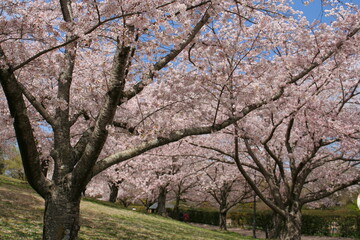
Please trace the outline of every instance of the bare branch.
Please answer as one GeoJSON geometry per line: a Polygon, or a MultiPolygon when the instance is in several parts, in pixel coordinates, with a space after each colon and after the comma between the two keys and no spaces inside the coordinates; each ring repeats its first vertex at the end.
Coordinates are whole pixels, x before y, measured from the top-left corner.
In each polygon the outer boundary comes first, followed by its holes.
{"type": "Polygon", "coordinates": [[[285,215],[284,211],[266,197],[255,182],[250,176],[248,172],[244,169],[244,165],[241,163],[239,155],[239,139],[237,131],[238,127],[236,123],[235,124],[235,130],[234,145],[235,157],[234,159],[239,170],[246,180],[251,187],[255,192],[264,202],[266,204],[273,210],[279,214],[283,216],[285,216],[285,215]]]}
{"type": "Polygon", "coordinates": [[[71,127],[72,126],[76,123],[76,122],[80,116],[83,116],[85,120],[89,120],[90,118],[88,114],[85,110],[83,110],[77,113],[73,116],[72,117],[69,122],[71,127]]]}
{"type": "Polygon", "coordinates": [[[181,43],[178,47],[171,50],[169,54],[168,54],[164,57],[154,64],[154,71],[158,71],[164,67],[178,55],[196,36],[201,29],[207,22],[209,20],[210,16],[207,11],[206,11],[199,22],[196,24],[192,31],[189,35],[187,39],[181,43]]]}
{"type": "Polygon", "coordinates": [[[60,0],[60,4],[63,17],[66,22],[71,22],[73,20],[72,16],[71,1],[67,0],[60,0]]]}
{"type": "Polygon", "coordinates": [[[288,124],[288,125],[285,138],[285,145],[288,153],[292,153],[293,151],[293,150],[290,143],[291,132],[293,127],[294,122],[294,118],[291,118],[288,124]]]}
{"type": "Polygon", "coordinates": [[[190,142],[188,143],[191,145],[205,149],[211,150],[219,153],[220,154],[225,155],[223,156],[227,156],[233,159],[234,159],[234,155],[231,154],[223,151],[222,150],[215,147],[210,146],[200,145],[190,142]]]}
{"type": "Polygon", "coordinates": [[[75,159],[79,159],[82,154],[83,153],[88,142],[92,132],[94,130],[93,126],[85,131],[84,132],[76,144],[73,148],[73,152],[75,156],[75,159]]]}
{"type": "Polygon", "coordinates": [[[193,43],[190,47],[188,51],[188,59],[191,64],[195,66],[197,66],[195,64],[191,59],[191,51],[193,47],[194,47],[196,43],[193,43]]]}
{"type": "Polygon", "coordinates": [[[163,106],[150,113],[145,116],[142,117],[141,121],[140,121],[133,127],[136,128],[147,119],[149,118],[158,112],[162,110],[166,109],[166,108],[178,103],[183,102],[181,101],[173,101],[175,102],[170,102],[170,103],[163,106]]]}

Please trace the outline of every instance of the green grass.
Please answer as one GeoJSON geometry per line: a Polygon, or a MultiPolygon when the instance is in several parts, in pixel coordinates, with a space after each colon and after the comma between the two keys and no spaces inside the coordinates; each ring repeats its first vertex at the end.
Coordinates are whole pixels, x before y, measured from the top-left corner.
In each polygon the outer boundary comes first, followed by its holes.
{"type": "MultiPolygon", "coordinates": [[[[81,227],[79,235],[79,239],[84,240],[114,240],[118,239],[129,240],[165,240],[169,239],[174,240],[232,240],[251,239],[232,232],[214,231],[196,227],[191,225],[158,216],[141,213],[125,209],[121,209],[118,205],[110,204],[87,199],[81,203],[81,227]]],[[[0,177],[0,240],[30,240],[41,239],[42,231],[43,200],[24,182],[1,176],[0,177]]]]}

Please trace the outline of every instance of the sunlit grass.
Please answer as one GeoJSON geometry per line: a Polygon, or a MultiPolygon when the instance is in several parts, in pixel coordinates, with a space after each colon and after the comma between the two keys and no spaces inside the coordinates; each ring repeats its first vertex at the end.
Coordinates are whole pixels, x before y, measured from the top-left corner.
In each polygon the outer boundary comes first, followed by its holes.
{"type": "MultiPolygon", "coordinates": [[[[118,239],[129,240],[189,240],[229,240],[252,239],[243,237],[236,233],[228,232],[214,231],[196,227],[185,223],[176,221],[158,216],[141,213],[135,211],[119,208],[118,205],[100,204],[93,201],[82,201],[81,206],[81,227],[79,235],[79,240],[114,240],[118,239]]],[[[23,182],[0,176],[0,240],[19,240],[23,239],[30,240],[41,239],[42,229],[43,201],[30,187],[23,182]]]]}

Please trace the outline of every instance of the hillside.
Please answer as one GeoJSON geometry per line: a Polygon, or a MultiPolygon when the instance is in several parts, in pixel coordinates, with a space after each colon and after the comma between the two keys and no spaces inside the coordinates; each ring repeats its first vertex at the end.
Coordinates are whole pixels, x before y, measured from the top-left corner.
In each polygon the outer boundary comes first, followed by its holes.
{"type": "MultiPolygon", "coordinates": [[[[243,237],[236,233],[213,231],[196,227],[180,222],[154,215],[150,215],[120,208],[116,205],[105,205],[89,200],[84,200],[81,204],[81,227],[79,237],[82,240],[114,240],[118,239],[129,240],[143,240],[147,239],[160,240],[184,240],[188,239],[195,240],[231,240],[252,239],[243,237]]],[[[24,182],[1,176],[0,177],[0,239],[5,240],[14,240],[27,239],[25,240],[41,239],[42,228],[43,200],[24,182]]]]}

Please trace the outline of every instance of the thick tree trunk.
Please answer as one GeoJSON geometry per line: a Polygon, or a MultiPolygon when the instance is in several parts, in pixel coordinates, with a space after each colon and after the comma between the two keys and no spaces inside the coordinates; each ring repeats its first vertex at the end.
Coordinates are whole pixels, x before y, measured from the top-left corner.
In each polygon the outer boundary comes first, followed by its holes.
{"type": "Polygon", "coordinates": [[[48,197],[45,201],[44,225],[43,232],[43,240],[73,240],[77,239],[78,232],[80,228],[79,221],[80,197],[75,200],[70,200],[70,197],[65,194],[57,193],[52,197],[48,197]]]}
{"type": "Polygon", "coordinates": [[[220,209],[219,216],[219,226],[221,230],[227,230],[227,224],[226,219],[227,215],[227,211],[220,209]]]}
{"type": "Polygon", "coordinates": [[[280,235],[280,239],[283,240],[301,240],[301,212],[299,211],[295,211],[297,212],[292,211],[287,215],[285,219],[283,228],[281,230],[280,235]]]}
{"type": "Polygon", "coordinates": [[[160,191],[158,199],[158,202],[157,213],[162,216],[166,216],[166,198],[167,192],[166,187],[160,187],[160,191]]]}

